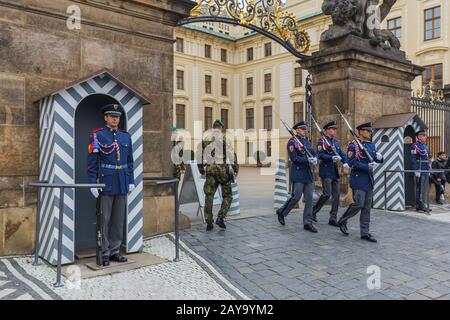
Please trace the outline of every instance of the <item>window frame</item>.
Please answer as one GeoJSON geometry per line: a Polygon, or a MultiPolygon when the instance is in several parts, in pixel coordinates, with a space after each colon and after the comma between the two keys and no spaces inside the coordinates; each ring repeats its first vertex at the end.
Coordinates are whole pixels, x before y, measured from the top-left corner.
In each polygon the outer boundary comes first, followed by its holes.
{"type": "Polygon", "coordinates": [[[442,37],[441,20],[442,22],[442,9],[441,5],[437,5],[439,6],[432,7],[425,9],[424,10],[424,41],[429,41],[439,39],[442,37]],[[427,22],[431,22],[432,26],[432,30],[431,28],[432,33],[431,38],[427,38],[427,22]],[[437,9],[439,8],[440,15],[439,16],[435,16],[435,10],[437,9]],[[430,19],[427,19],[427,12],[428,12],[431,11],[432,15],[430,19]],[[437,29],[436,26],[436,20],[439,20],[439,26],[437,29]],[[439,36],[436,36],[436,30],[439,29],[439,36]]]}
{"type": "Polygon", "coordinates": [[[186,105],[181,103],[176,103],[175,108],[175,118],[176,128],[179,129],[186,129],[186,105]],[[179,124],[179,115],[182,114],[183,123],[181,127],[179,124]],[[179,112],[179,107],[181,108],[182,106],[182,113],[179,112]]]}
{"type": "Polygon", "coordinates": [[[185,90],[184,81],[184,70],[181,70],[177,69],[176,71],[177,75],[177,90],[185,90]],[[181,74],[181,77],[178,76],[181,74]]]}
{"type": "Polygon", "coordinates": [[[205,44],[204,50],[205,50],[204,54],[205,58],[212,59],[212,46],[209,44],[205,44]]]}
{"type": "Polygon", "coordinates": [[[264,76],[264,93],[271,93],[272,91],[272,73],[265,73],[264,76]]]}
{"type": "Polygon", "coordinates": [[[264,106],[263,109],[263,129],[270,131],[273,129],[273,106],[264,106]],[[270,110],[270,113],[267,113],[266,110],[270,110]]]}
{"type": "Polygon", "coordinates": [[[205,77],[205,94],[212,94],[212,76],[206,74],[205,77]],[[209,87],[208,85],[209,83],[209,87]]]}

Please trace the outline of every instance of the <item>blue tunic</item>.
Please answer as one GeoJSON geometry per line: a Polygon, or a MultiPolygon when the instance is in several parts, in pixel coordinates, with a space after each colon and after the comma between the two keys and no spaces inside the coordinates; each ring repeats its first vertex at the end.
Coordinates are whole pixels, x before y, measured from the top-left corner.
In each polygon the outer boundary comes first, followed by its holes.
{"type": "Polygon", "coordinates": [[[113,130],[106,126],[105,127],[97,129],[90,133],[90,138],[89,151],[87,165],[87,172],[90,183],[101,183],[107,185],[102,190],[101,194],[106,195],[126,195],[129,191],[129,184],[134,184],[134,166],[132,144],[129,133],[119,130],[113,130]],[[93,151],[98,146],[98,152],[93,151]],[[94,141],[96,137],[98,144],[94,141]]]}
{"type": "MultiPolygon", "coordinates": [[[[299,149],[295,141],[292,137],[287,144],[287,149],[289,157],[292,163],[291,170],[291,178],[292,182],[310,183],[314,181],[313,172],[312,174],[310,163],[309,165],[307,153],[299,149]]],[[[316,154],[312,147],[311,143],[306,139],[297,136],[302,143],[309,151],[314,157],[316,154]]]]}
{"type": "Polygon", "coordinates": [[[338,141],[330,137],[322,137],[317,143],[317,148],[318,156],[319,160],[321,160],[319,168],[319,176],[324,179],[339,179],[339,174],[337,164],[333,162],[333,156],[335,156],[333,149],[337,152],[342,159],[342,163],[346,163],[347,159],[345,154],[342,150],[338,141]],[[323,139],[327,139],[330,144],[326,144],[323,139]]]}
{"type": "MultiPolygon", "coordinates": [[[[414,170],[426,170],[426,171],[430,170],[429,157],[430,159],[430,152],[429,147],[425,144],[420,142],[416,142],[411,145],[411,169],[414,170]]],[[[427,173],[422,173],[422,175],[427,175],[427,173]]]]}
{"type": "MultiPolygon", "coordinates": [[[[369,168],[369,162],[363,151],[359,149],[358,143],[354,140],[355,141],[350,142],[348,147],[347,154],[348,159],[347,161],[348,165],[352,168],[350,178],[350,187],[354,190],[362,190],[366,192],[373,188],[374,184],[373,173],[369,168]]],[[[363,146],[369,153],[376,163],[383,163],[383,158],[381,161],[377,159],[376,155],[377,151],[375,145],[370,142],[362,142],[363,146]]]]}

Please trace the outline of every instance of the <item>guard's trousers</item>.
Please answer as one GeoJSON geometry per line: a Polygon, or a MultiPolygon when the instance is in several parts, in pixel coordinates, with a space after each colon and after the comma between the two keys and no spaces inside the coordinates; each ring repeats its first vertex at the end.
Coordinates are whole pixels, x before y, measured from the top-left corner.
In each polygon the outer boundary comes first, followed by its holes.
{"type": "Polygon", "coordinates": [[[103,216],[102,235],[103,236],[102,251],[102,256],[110,256],[119,253],[121,244],[122,244],[124,236],[124,228],[126,212],[127,199],[127,195],[100,195],[103,216]]]}
{"type": "Polygon", "coordinates": [[[428,195],[429,189],[429,174],[423,174],[419,177],[421,178],[416,178],[416,206],[419,206],[420,204],[425,205],[427,202],[428,195]]]}
{"type": "Polygon", "coordinates": [[[370,215],[373,197],[373,189],[370,187],[368,191],[358,190],[353,190],[353,195],[354,203],[351,204],[343,215],[339,220],[339,224],[347,225],[347,221],[361,211],[360,218],[360,232],[361,236],[365,236],[369,234],[370,220],[370,215]]]}
{"type": "Polygon", "coordinates": [[[332,198],[332,204],[330,214],[330,220],[337,220],[337,215],[339,207],[340,197],[340,179],[322,178],[322,187],[323,189],[322,194],[313,208],[313,215],[315,216],[322,208],[329,199],[332,198]]]}
{"type": "Polygon", "coordinates": [[[285,216],[287,216],[300,200],[303,194],[304,196],[305,204],[304,208],[303,217],[303,221],[304,225],[312,224],[312,204],[313,200],[314,182],[306,183],[297,182],[293,184],[293,189],[292,193],[290,197],[286,202],[278,211],[285,216]]]}

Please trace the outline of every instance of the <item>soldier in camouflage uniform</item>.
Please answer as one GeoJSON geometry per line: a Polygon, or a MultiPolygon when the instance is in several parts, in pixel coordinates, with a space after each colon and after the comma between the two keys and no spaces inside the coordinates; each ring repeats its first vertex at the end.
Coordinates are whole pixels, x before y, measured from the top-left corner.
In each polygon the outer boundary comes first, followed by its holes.
{"type": "Polygon", "coordinates": [[[202,143],[202,150],[198,153],[202,155],[202,160],[198,162],[199,170],[202,176],[206,176],[206,181],[204,186],[205,200],[204,214],[207,225],[206,231],[211,231],[213,228],[213,212],[212,214],[214,196],[220,184],[222,193],[222,204],[215,223],[222,229],[227,229],[224,220],[226,217],[232,201],[232,194],[231,183],[234,178],[232,175],[237,176],[239,168],[236,155],[232,151],[231,145],[227,144],[226,137],[224,133],[224,125],[222,121],[218,119],[213,123],[213,130],[202,143]],[[228,159],[233,158],[233,160],[228,159]]]}

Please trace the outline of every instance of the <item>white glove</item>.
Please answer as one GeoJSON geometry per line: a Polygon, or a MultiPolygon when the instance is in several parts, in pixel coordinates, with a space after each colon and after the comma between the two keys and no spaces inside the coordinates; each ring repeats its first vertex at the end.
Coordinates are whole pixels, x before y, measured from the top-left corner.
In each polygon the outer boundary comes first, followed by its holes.
{"type": "Polygon", "coordinates": [[[421,177],[421,173],[419,172],[415,172],[415,177],[420,178],[421,177]]]}
{"type": "Polygon", "coordinates": [[[377,152],[376,155],[376,157],[378,161],[382,161],[383,159],[383,157],[381,153],[377,152]]]}
{"type": "Polygon", "coordinates": [[[135,185],[133,184],[129,184],[129,192],[131,192],[135,189],[135,185]]]}
{"type": "Polygon", "coordinates": [[[344,163],[343,166],[343,168],[349,170],[350,168],[350,166],[346,163],[344,163]]]}
{"type": "Polygon", "coordinates": [[[99,194],[99,189],[95,188],[91,188],[90,190],[92,194],[95,198],[98,198],[99,194]]]}
{"type": "Polygon", "coordinates": [[[333,162],[338,162],[342,160],[343,159],[339,156],[333,156],[332,158],[333,162]]]}
{"type": "Polygon", "coordinates": [[[378,165],[376,162],[373,162],[369,163],[369,169],[373,171],[374,170],[375,170],[378,165]]]}
{"type": "Polygon", "coordinates": [[[308,158],[309,163],[310,163],[315,166],[316,165],[318,160],[316,159],[318,158],[312,157],[310,158],[308,158]]]}

